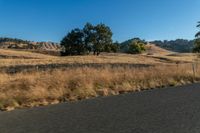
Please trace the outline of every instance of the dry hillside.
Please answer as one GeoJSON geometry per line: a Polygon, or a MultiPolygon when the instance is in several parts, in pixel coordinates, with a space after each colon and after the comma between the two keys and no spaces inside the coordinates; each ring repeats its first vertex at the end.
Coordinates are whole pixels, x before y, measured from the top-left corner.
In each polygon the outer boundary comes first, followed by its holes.
{"type": "Polygon", "coordinates": [[[53,58],[55,57],[43,54],[35,53],[27,51],[16,50],[8,49],[0,49],[0,59],[42,59],[53,58]]]}
{"type": "Polygon", "coordinates": [[[158,54],[151,55],[147,54],[136,55],[126,54],[113,54],[103,53],[99,56],[87,55],[89,56],[76,56],[60,57],[21,51],[17,50],[12,50],[0,49],[0,110],[11,110],[17,108],[29,107],[53,104],[61,102],[80,100],[94,97],[112,95],[116,95],[133,91],[137,91],[168,86],[180,85],[200,81],[200,73],[199,65],[194,66],[193,63],[197,56],[193,54],[183,54],[167,52],[155,46],[151,46],[148,51],[153,51],[158,54]]]}
{"type": "Polygon", "coordinates": [[[0,44],[0,48],[7,49],[27,49],[42,50],[60,50],[60,48],[59,44],[48,42],[31,42],[25,43],[9,42],[4,42],[0,44]]]}
{"type": "Polygon", "coordinates": [[[147,44],[146,47],[146,53],[150,55],[156,54],[161,55],[166,55],[174,53],[172,52],[157,46],[154,44],[147,44]]]}

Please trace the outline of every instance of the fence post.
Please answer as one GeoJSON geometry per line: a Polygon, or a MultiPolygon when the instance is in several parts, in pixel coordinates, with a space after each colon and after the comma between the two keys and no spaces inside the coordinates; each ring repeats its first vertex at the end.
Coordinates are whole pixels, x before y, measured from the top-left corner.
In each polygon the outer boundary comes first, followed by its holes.
{"type": "Polygon", "coordinates": [[[194,80],[196,76],[195,65],[193,61],[192,65],[193,75],[194,80]]]}

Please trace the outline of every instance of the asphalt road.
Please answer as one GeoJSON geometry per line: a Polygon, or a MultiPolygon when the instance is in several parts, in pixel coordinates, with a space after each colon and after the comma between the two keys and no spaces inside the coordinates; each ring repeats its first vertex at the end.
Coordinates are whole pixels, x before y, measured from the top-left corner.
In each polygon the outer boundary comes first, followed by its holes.
{"type": "Polygon", "coordinates": [[[10,112],[0,112],[0,133],[200,133],[200,84],[195,84],[179,87],[153,90],[141,92],[103,98],[98,98],[89,100],[85,100],[78,102],[55,105],[30,109],[18,110],[10,112]]]}

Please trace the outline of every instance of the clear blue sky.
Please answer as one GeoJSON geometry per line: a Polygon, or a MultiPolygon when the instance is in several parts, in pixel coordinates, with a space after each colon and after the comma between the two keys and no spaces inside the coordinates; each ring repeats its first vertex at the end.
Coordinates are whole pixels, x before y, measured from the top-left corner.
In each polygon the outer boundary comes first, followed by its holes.
{"type": "Polygon", "coordinates": [[[13,37],[36,41],[53,41],[58,42],[72,29],[76,27],[82,28],[87,21],[95,24],[103,22],[112,28],[114,34],[113,39],[121,42],[122,41],[135,37],[139,37],[147,40],[184,38],[189,39],[193,39],[196,31],[197,31],[196,26],[197,21],[200,21],[200,0],[0,0],[0,37],[13,37]]]}

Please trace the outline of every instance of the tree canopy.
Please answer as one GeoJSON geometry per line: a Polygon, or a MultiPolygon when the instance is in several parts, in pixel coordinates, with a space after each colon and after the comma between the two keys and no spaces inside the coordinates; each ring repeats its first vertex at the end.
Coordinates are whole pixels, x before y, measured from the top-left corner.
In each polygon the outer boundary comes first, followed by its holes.
{"type": "Polygon", "coordinates": [[[64,48],[63,55],[82,55],[87,54],[92,51],[94,52],[94,55],[98,55],[102,52],[104,51],[108,52],[112,51],[116,51],[115,44],[112,43],[112,36],[113,34],[110,28],[104,24],[99,24],[95,26],[87,22],[83,29],[78,29],[78,28],[73,30],[66,35],[61,42],[61,46],[65,47],[64,48]]]}

